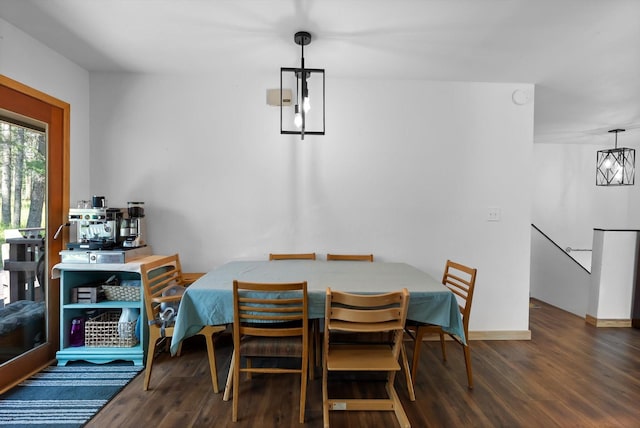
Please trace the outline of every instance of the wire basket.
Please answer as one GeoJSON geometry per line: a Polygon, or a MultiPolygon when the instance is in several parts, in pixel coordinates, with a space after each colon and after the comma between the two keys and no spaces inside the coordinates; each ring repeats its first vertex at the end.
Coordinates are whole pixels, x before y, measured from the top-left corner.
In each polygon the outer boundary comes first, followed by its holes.
{"type": "Polygon", "coordinates": [[[85,322],[85,347],[132,347],[136,345],[138,341],[135,335],[136,325],[137,321],[123,322],[119,322],[120,312],[110,311],[101,314],[85,322]]]}
{"type": "Polygon", "coordinates": [[[116,301],[140,301],[141,287],[137,286],[113,285],[102,285],[107,300],[116,301]]]}

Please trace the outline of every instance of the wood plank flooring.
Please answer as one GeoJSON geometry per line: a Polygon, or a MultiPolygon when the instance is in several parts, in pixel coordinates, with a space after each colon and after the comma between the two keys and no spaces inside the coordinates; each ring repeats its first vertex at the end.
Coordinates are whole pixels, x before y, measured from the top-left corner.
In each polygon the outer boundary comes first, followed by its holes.
{"type": "MultiPolygon", "coordinates": [[[[455,342],[448,342],[448,362],[443,363],[438,342],[426,342],[423,348],[416,388],[416,402],[409,401],[403,374],[396,377],[396,388],[413,427],[640,427],[640,330],[631,328],[594,328],[581,318],[538,301],[532,301],[530,320],[532,341],[475,341],[471,343],[475,389],[468,390],[462,350],[455,342]]],[[[125,427],[298,427],[299,378],[294,375],[258,376],[241,384],[238,423],[231,422],[232,401],[222,402],[222,393],[213,395],[204,340],[194,337],[185,341],[182,357],[172,357],[165,353],[156,357],[149,391],[142,391],[142,373],[88,423],[88,427],[120,426],[125,427]]],[[[392,413],[333,412],[331,416],[331,427],[398,427],[392,413]]],[[[321,371],[316,368],[316,378],[308,383],[305,427],[322,427],[321,371]]],[[[216,350],[221,390],[224,386],[232,344],[230,335],[224,334],[217,339],[216,350]]],[[[355,388],[335,379],[331,387],[359,395],[380,386],[371,380],[360,382],[355,388]]]]}

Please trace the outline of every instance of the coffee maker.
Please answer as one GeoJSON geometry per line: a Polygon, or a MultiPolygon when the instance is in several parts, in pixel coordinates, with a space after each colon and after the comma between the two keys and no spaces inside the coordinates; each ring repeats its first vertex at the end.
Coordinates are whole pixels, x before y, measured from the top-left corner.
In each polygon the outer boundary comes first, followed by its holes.
{"type": "Polygon", "coordinates": [[[116,208],[96,207],[89,208],[70,208],[68,218],[71,229],[70,236],[71,240],[67,245],[67,249],[108,250],[120,247],[121,240],[119,236],[119,228],[124,216],[124,210],[116,208]]]}
{"type": "Polygon", "coordinates": [[[138,257],[151,254],[151,249],[146,243],[144,217],[144,202],[128,202],[128,208],[107,208],[105,197],[94,197],[92,201],[79,201],[77,208],[70,208],[67,226],[70,226],[70,241],[67,245],[67,249],[60,252],[63,262],[78,263],[123,263],[138,257]]]}
{"type": "Polygon", "coordinates": [[[120,224],[120,235],[123,241],[123,247],[128,248],[136,248],[146,245],[145,239],[144,202],[127,202],[127,216],[120,224]]]}

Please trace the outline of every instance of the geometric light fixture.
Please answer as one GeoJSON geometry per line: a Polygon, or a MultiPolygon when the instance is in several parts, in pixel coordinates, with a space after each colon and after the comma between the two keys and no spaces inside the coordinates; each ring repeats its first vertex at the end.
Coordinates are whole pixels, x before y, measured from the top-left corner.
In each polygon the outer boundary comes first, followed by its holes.
{"type": "Polygon", "coordinates": [[[288,105],[280,104],[280,134],[291,134],[300,135],[303,141],[306,134],[313,135],[325,135],[325,73],[324,69],[305,68],[304,47],[311,43],[311,34],[305,31],[295,32],[294,39],[295,43],[301,46],[301,66],[297,68],[281,67],[280,86],[280,98],[282,100],[283,88],[296,87],[295,101],[288,105]]]}
{"type": "Polygon", "coordinates": [[[614,129],[607,132],[615,133],[615,149],[601,150],[597,152],[596,176],[596,186],[611,186],[634,185],[635,173],[635,150],[628,148],[617,148],[617,136],[619,132],[624,132],[624,129],[614,129]]]}

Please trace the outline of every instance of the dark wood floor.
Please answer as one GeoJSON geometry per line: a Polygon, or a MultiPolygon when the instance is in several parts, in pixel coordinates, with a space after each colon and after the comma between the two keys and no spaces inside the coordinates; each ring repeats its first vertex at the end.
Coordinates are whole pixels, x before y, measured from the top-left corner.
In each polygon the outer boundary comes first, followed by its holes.
{"type": "MultiPolygon", "coordinates": [[[[640,330],[629,328],[595,328],[585,323],[583,319],[540,302],[534,301],[530,314],[531,341],[473,341],[471,345],[475,388],[468,391],[462,351],[456,343],[449,343],[447,365],[442,362],[438,343],[432,342],[424,344],[416,387],[416,402],[409,401],[403,375],[397,377],[396,387],[413,427],[640,427],[640,330]]],[[[243,382],[240,397],[239,422],[231,422],[231,401],[222,402],[222,394],[212,394],[204,342],[195,337],[185,343],[183,355],[177,359],[161,353],[155,361],[150,391],[142,391],[142,375],[138,376],[86,426],[93,427],[117,426],[130,427],[298,427],[298,382],[295,375],[264,376],[243,382]]],[[[331,414],[331,427],[397,427],[394,416],[384,413],[336,412],[331,414]]],[[[320,370],[316,379],[308,383],[305,427],[322,427],[322,402],[320,370]]],[[[221,388],[226,377],[232,344],[229,336],[222,335],[217,342],[216,349],[221,388]]],[[[369,388],[373,382],[363,382],[361,386],[369,388]]],[[[337,382],[333,387],[344,387],[337,382]]]]}

